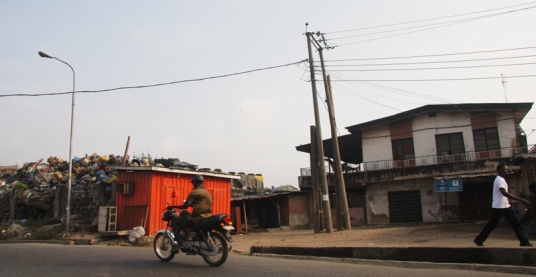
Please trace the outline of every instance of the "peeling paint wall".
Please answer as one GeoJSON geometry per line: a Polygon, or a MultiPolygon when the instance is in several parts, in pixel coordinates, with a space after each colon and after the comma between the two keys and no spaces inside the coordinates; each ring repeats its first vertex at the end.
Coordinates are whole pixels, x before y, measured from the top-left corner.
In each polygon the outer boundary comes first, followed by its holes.
{"type": "Polygon", "coordinates": [[[425,179],[389,182],[378,184],[372,184],[368,186],[366,191],[367,205],[367,215],[368,223],[390,223],[389,214],[389,205],[388,192],[393,191],[416,190],[420,190],[423,222],[439,222],[458,221],[457,207],[459,206],[459,199],[457,193],[436,193],[434,187],[433,178],[425,179]]]}
{"type": "Polygon", "coordinates": [[[292,194],[288,196],[289,208],[289,225],[290,229],[307,229],[311,228],[310,220],[308,194],[292,194]]]}

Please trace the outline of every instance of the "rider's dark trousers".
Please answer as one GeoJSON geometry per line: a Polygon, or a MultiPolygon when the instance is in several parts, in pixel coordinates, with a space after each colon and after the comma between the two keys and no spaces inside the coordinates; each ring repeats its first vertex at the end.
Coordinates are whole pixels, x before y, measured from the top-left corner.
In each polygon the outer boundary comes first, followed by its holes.
{"type": "Polygon", "coordinates": [[[504,216],[511,226],[520,242],[521,245],[526,245],[530,243],[526,236],[520,223],[515,215],[512,207],[500,209],[492,208],[492,216],[490,220],[484,227],[480,234],[475,238],[475,242],[483,243],[487,238],[492,231],[498,226],[500,220],[504,216]]]}
{"type": "Polygon", "coordinates": [[[181,216],[174,218],[171,223],[172,227],[172,230],[175,237],[175,240],[179,242],[182,242],[182,239],[180,235],[180,227],[183,226],[188,226],[194,224],[185,216],[181,216]]]}

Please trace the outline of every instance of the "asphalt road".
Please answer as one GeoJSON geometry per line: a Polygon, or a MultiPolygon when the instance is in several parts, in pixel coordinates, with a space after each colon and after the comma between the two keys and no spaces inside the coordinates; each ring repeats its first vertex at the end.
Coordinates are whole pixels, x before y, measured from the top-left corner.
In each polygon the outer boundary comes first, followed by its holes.
{"type": "Polygon", "coordinates": [[[466,276],[476,277],[511,276],[528,276],[511,274],[439,269],[417,269],[383,266],[358,265],[354,264],[328,262],[311,260],[311,261],[259,257],[231,254],[225,264],[216,268],[208,266],[200,256],[187,256],[183,254],[176,255],[174,259],[167,263],[159,261],[151,248],[118,247],[104,246],[76,246],[45,244],[0,244],[0,276],[74,276],[78,277],[87,276],[127,276],[131,277],[140,276],[212,276],[216,277],[229,276],[253,276],[258,277],[293,276],[394,276],[430,277],[451,276],[461,277],[466,276]]]}

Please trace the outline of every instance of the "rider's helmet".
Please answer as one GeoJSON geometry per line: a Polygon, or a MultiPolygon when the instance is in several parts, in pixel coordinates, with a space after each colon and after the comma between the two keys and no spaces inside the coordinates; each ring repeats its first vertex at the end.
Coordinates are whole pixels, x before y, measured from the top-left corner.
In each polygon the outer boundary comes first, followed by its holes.
{"type": "Polygon", "coordinates": [[[200,183],[204,182],[204,177],[201,175],[194,175],[191,182],[194,183],[200,183]]]}

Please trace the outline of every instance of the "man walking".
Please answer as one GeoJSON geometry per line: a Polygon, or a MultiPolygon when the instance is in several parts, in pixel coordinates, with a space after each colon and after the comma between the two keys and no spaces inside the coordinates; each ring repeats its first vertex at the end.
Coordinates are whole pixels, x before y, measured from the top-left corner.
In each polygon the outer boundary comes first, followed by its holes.
{"type": "Polygon", "coordinates": [[[531,247],[532,245],[527,238],[520,223],[515,215],[513,209],[509,203],[509,199],[514,199],[528,206],[531,205],[529,201],[513,195],[508,192],[508,185],[505,179],[508,173],[508,167],[504,164],[500,164],[496,167],[498,175],[493,184],[493,191],[492,214],[490,221],[486,224],[480,234],[474,239],[474,243],[478,246],[483,246],[483,243],[489,235],[498,225],[500,220],[504,216],[513,229],[520,242],[520,246],[531,247]]]}

